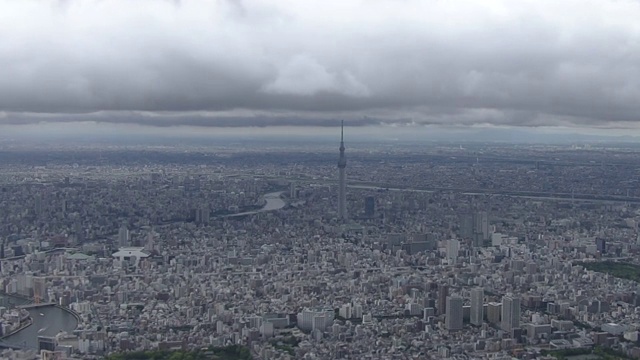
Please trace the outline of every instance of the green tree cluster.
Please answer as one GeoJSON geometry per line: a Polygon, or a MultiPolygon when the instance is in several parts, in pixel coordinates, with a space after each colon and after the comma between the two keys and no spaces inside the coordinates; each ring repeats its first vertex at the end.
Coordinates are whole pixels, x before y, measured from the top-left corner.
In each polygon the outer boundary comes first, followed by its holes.
{"type": "Polygon", "coordinates": [[[554,356],[558,360],[567,360],[580,355],[596,355],[602,360],[621,360],[632,359],[623,353],[610,348],[600,347],[596,347],[594,348],[587,348],[567,349],[551,351],[542,351],[542,355],[547,355],[554,356]]]}
{"type": "Polygon", "coordinates": [[[633,264],[620,262],[608,261],[602,262],[580,262],[575,264],[580,265],[584,267],[588,270],[609,274],[615,277],[635,281],[640,283],[640,265],[633,264]]]}
{"type": "Polygon", "coordinates": [[[105,359],[110,360],[252,360],[250,350],[243,346],[234,345],[226,347],[210,347],[206,349],[199,350],[185,351],[180,350],[176,351],[167,351],[157,350],[119,353],[110,355],[105,359]]]}

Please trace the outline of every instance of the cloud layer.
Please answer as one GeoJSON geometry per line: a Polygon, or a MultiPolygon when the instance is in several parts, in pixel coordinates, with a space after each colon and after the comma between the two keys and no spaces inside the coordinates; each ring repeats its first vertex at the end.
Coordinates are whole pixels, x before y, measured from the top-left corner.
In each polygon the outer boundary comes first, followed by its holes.
{"type": "Polygon", "coordinates": [[[533,0],[529,1],[357,0],[216,0],[64,0],[0,0],[0,123],[91,120],[161,125],[184,124],[206,126],[321,124],[329,119],[344,118],[354,124],[483,124],[538,126],[635,126],[640,115],[640,2],[628,0],[533,0]]]}

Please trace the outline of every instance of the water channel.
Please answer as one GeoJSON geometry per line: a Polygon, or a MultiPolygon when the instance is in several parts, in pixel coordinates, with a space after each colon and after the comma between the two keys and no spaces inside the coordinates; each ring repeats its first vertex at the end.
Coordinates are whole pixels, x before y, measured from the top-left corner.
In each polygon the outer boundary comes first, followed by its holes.
{"type": "Polygon", "coordinates": [[[262,208],[257,210],[239,213],[227,215],[224,217],[235,217],[256,214],[261,212],[277,210],[283,208],[286,204],[284,200],[282,200],[280,196],[284,192],[280,191],[278,192],[274,192],[263,195],[263,197],[266,201],[266,204],[262,208]]]}
{"type": "MultiPolygon", "coordinates": [[[[20,347],[21,348],[38,349],[38,336],[54,336],[61,331],[72,333],[77,327],[78,323],[74,315],[56,306],[51,305],[41,307],[28,309],[33,322],[31,325],[1,340],[4,345],[20,347]]],[[[24,304],[26,300],[11,297],[11,302],[17,305],[24,304]]],[[[5,294],[1,297],[7,297],[5,294]]]]}

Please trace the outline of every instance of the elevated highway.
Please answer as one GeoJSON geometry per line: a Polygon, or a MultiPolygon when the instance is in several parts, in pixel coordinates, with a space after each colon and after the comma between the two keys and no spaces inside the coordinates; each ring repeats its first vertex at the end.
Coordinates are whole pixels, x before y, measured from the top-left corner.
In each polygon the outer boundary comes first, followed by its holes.
{"type": "MultiPolygon", "coordinates": [[[[492,189],[448,187],[416,187],[393,184],[352,180],[347,180],[347,188],[396,191],[417,192],[453,192],[462,193],[468,195],[497,195],[537,199],[577,201],[604,202],[615,202],[640,203],[640,197],[631,197],[619,195],[595,194],[556,192],[525,191],[492,189]]],[[[322,178],[313,178],[298,176],[278,176],[254,175],[250,177],[272,180],[289,181],[300,183],[321,184],[338,186],[338,180],[322,178]]]]}

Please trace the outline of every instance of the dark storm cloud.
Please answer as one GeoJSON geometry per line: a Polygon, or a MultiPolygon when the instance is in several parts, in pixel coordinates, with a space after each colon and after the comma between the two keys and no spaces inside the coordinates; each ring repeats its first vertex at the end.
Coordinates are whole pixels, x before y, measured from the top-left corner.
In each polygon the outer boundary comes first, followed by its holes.
{"type": "Polygon", "coordinates": [[[320,3],[303,0],[261,1],[142,0],[138,1],[112,0],[18,1],[0,0],[0,123],[83,120],[167,126],[179,124],[206,126],[331,125],[340,117],[355,125],[466,124],[596,126],[637,122],[640,118],[640,4],[633,1],[459,1],[328,1],[320,3]]]}
{"type": "MultiPolygon", "coordinates": [[[[13,125],[22,124],[36,124],[46,122],[59,122],[63,123],[76,122],[103,122],[168,127],[179,125],[194,126],[240,127],[294,126],[336,127],[340,122],[321,117],[308,116],[302,119],[300,116],[280,115],[226,116],[217,114],[213,116],[198,113],[194,114],[177,113],[169,114],[147,113],[120,111],[118,112],[105,112],[85,114],[56,114],[14,113],[6,115],[0,123],[13,125]]],[[[375,126],[379,125],[408,126],[414,123],[409,119],[381,119],[366,117],[357,119],[349,119],[349,126],[375,126]]]]}

